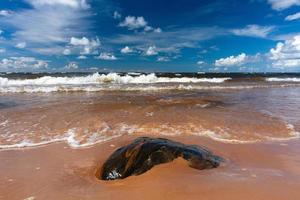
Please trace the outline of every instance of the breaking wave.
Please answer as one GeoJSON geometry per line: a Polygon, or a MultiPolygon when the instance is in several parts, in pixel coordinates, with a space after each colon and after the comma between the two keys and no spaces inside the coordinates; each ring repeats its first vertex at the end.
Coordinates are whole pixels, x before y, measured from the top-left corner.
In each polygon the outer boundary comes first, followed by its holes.
{"type": "Polygon", "coordinates": [[[145,74],[134,76],[129,75],[129,74],[122,76],[116,73],[102,74],[96,73],[91,75],[80,77],[58,77],[46,76],[34,79],[14,80],[6,78],[0,78],[0,86],[4,87],[5,86],[42,86],[65,85],[79,85],[102,84],[108,83],[121,84],[141,84],[164,83],[197,83],[206,82],[217,83],[221,83],[227,80],[230,80],[230,78],[193,78],[185,77],[179,78],[157,77],[154,73],[145,75],[145,74]]]}
{"type": "MultiPolygon", "coordinates": [[[[41,92],[61,92],[84,91],[91,92],[107,90],[154,90],[160,90],[159,86],[154,84],[164,84],[173,83],[184,84],[189,83],[193,84],[198,83],[222,83],[232,78],[204,78],[176,77],[172,78],[168,77],[157,77],[154,73],[150,74],[132,74],[120,75],[116,73],[103,74],[95,73],[94,74],[85,76],[69,77],[62,77],[44,76],[39,78],[31,79],[12,79],[0,77],[0,93],[19,93],[26,92],[30,93],[41,92]]],[[[160,89],[180,89],[179,86],[173,87],[164,86],[160,89]]]]}
{"type": "Polygon", "coordinates": [[[266,80],[270,82],[300,82],[300,78],[267,78],[266,80]]]}

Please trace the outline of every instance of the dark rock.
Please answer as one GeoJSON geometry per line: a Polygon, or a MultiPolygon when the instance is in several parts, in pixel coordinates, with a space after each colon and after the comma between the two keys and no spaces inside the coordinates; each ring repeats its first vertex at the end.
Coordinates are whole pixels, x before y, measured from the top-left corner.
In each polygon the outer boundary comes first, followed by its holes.
{"type": "Polygon", "coordinates": [[[181,157],[187,161],[190,167],[201,170],[206,169],[210,169],[218,167],[223,160],[222,158],[215,155],[203,148],[195,145],[185,145],[181,143],[172,141],[167,139],[142,137],[137,139],[132,143],[127,146],[120,148],[113,153],[104,164],[100,173],[99,178],[103,180],[108,180],[123,179],[129,176],[142,174],[149,170],[154,166],[160,164],[170,162],[179,157],[181,157]]]}

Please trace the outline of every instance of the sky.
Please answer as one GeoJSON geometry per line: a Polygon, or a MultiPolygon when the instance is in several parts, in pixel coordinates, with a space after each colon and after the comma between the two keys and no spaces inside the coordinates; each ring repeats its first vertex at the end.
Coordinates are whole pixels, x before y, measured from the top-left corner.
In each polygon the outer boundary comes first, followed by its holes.
{"type": "Polygon", "coordinates": [[[185,72],[300,72],[300,0],[156,0],[0,0],[0,72],[9,72],[106,71],[185,72]]]}

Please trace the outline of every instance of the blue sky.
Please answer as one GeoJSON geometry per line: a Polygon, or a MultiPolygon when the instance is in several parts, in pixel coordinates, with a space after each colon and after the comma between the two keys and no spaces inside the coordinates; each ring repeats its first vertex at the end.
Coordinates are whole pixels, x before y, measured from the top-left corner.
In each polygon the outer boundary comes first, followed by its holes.
{"type": "Polygon", "coordinates": [[[217,0],[61,0],[1,0],[0,5],[0,71],[101,71],[133,71],[196,72],[200,71],[213,72],[300,72],[300,0],[229,0],[225,1],[217,0]]]}

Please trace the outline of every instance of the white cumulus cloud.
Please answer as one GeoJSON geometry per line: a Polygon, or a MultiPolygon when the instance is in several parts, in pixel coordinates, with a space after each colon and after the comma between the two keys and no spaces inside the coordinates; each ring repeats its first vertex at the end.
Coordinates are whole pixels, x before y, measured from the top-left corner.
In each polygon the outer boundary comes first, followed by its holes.
{"type": "Polygon", "coordinates": [[[110,61],[117,60],[117,58],[114,54],[110,53],[109,53],[103,52],[105,53],[101,53],[97,58],[96,56],[97,59],[106,60],[110,61]]]}
{"type": "Polygon", "coordinates": [[[145,55],[150,56],[157,55],[158,53],[156,46],[151,46],[145,51],[145,55]]]}
{"type": "Polygon", "coordinates": [[[161,33],[162,31],[162,29],[161,28],[158,28],[154,29],[154,32],[157,33],[161,33]]]}
{"type": "Polygon", "coordinates": [[[127,46],[125,46],[125,47],[121,49],[121,53],[124,54],[128,54],[133,52],[133,49],[127,46]]]}
{"type": "Polygon", "coordinates": [[[144,18],[144,17],[127,16],[124,20],[124,21],[119,24],[120,27],[127,27],[129,30],[133,30],[142,28],[146,27],[148,23],[147,22],[144,18]]]}
{"type": "Polygon", "coordinates": [[[65,67],[65,69],[70,70],[75,70],[79,68],[79,65],[75,62],[72,62],[68,63],[65,67]]]}
{"type": "Polygon", "coordinates": [[[300,65],[300,35],[296,35],[298,36],[295,36],[291,39],[286,40],[285,42],[281,42],[277,43],[276,47],[271,49],[269,53],[269,58],[272,62],[273,67],[283,68],[286,67],[299,67],[300,65]]]}
{"type": "Polygon", "coordinates": [[[89,39],[85,37],[80,38],[72,37],[71,36],[70,43],[71,46],[80,50],[80,54],[85,55],[91,54],[93,53],[97,53],[96,50],[100,47],[101,43],[99,39],[99,38],[96,37],[95,39],[89,39]]]}
{"type": "Polygon", "coordinates": [[[64,49],[63,54],[64,55],[70,55],[71,54],[71,50],[69,49],[64,49]]]}
{"type": "Polygon", "coordinates": [[[89,45],[90,42],[88,38],[84,37],[80,38],[72,37],[70,41],[70,44],[76,46],[84,46],[89,45]]]}
{"type": "Polygon", "coordinates": [[[48,61],[46,61],[34,58],[35,57],[8,57],[10,58],[5,58],[0,61],[0,70],[7,71],[31,71],[39,69],[44,69],[48,67],[48,61]]]}
{"type": "Polygon", "coordinates": [[[244,53],[239,54],[241,55],[235,56],[231,56],[226,58],[222,58],[215,61],[215,66],[220,67],[237,66],[238,66],[242,65],[246,63],[248,59],[248,56],[244,53]]]}

